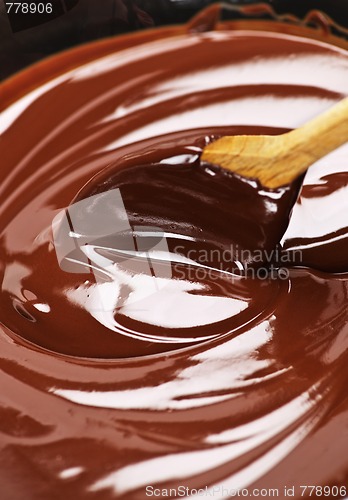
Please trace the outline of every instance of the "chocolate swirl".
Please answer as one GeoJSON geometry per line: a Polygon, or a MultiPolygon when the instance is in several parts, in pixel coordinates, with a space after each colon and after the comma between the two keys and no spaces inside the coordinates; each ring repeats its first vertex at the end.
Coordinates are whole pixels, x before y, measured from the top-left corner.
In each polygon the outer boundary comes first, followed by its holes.
{"type": "MultiPolygon", "coordinates": [[[[226,133],[279,133],[297,126],[333,104],[345,94],[348,81],[348,52],[324,43],[284,34],[226,30],[200,34],[187,34],[181,29],[167,29],[88,46],[45,62],[4,85],[4,95],[10,101],[1,116],[2,150],[0,233],[1,278],[0,427],[2,449],[0,475],[5,498],[145,498],[145,486],[172,487],[279,488],[281,497],[285,485],[296,485],[298,498],[300,484],[341,485],[347,478],[347,307],[347,147],[325,158],[309,172],[283,241],[284,253],[301,249],[300,268],[290,267],[287,279],[242,277],[232,269],[233,259],[221,268],[213,250],[224,251],[231,236],[228,178],[199,163],[199,154],[205,141],[226,133]],[[60,262],[51,221],[59,221],[59,232],[64,230],[64,218],[79,201],[87,200],[67,235],[73,239],[96,207],[88,201],[120,189],[132,238],[151,239],[154,226],[163,231],[171,264],[159,253],[153,256],[160,275],[137,270],[136,264],[144,261],[144,255],[131,254],[129,233],[98,235],[89,246],[94,255],[71,251],[60,262]],[[102,258],[112,263],[103,276],[102,258]],[[157,281],[158,292],[147,290],[157,281]],[[209,260],[198,258],[204,249],[209,260]]],[[[243,236],[243,221],[232,232],[243,236]]]]}

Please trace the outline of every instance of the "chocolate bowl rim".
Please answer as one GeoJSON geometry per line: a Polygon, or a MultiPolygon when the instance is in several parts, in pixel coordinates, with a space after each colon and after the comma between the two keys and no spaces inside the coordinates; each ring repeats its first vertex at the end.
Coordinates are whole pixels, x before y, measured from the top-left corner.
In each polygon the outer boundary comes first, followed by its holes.
{"type": "MultiPolygon", "coordinates": [[[[311,10],[304,19],[285,14],[279,15],[267,3],[252,5],[254,9],[258,7],[266,13],[272,13],[273,19],[264,20],[257,17],[239,20],[217,21],[213,27],[202,30],[195,28],[195,20],[210,10],[220,10],[224,8],[224,4],[214,4],[203,9],[185,24],[176,24],[156,27],[124,34],[116,35],[83,43],[48,56],[17,72],[0,83],[0,90],[2,97],[0,104],[0,112],[31,91],[63,73],[84,65],[99,57],[105,57],[140,45],[165,39],[176,38],[187,35],[220,31],[249,31],[275,33],[294,36],[300,38],[315,40],[324,44],[337,47],[348,51],[348,30],[335,22],[321,10],[311,10]],[[313,13],[322,18],[322,22],[316,22],[316,27],[313,27],[313,20],[311,16],[313,13]],[[341,34],[334,35],[331,31],[333,27],[341,34]]],[[[230,11],[249,16],[255,15],[253,10],[238,6],[225,5],[230,11]]]]}

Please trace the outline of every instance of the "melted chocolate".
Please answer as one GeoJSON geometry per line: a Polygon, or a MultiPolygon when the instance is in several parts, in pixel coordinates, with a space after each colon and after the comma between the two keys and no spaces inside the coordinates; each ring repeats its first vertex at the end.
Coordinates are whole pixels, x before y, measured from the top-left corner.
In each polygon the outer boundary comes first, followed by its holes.
{"type": "Polygon", "coordinates": [[[348,403],[346,394],[347,374],[347,209],[346,146],[311,167],[283,239],[283,255],[301,249],[300,269],[288,264],[289,276],[240,276],[235,248],[267,250],[275,245],[270,228],[253,224],[254,214],[274,206],[269,193],[199,162],[199,154],[205,142],[225,133],[280,133],[302,123],[343,97],[348,81],[348,52],[304,37],[248,31],[221,31],[203,34],[187,34],[179,27],[96,44],[45,62],[4,85],[8,106],[1,115],[2,149],[0,232],[1,314],[0,474],[4,498],[145,498],[145,486],[170,487],[278,488],[282,499],[285,485],[294,486],[299,499],[302,485],[343,485],[348,479],[346,454],[348,403]],[[119,222],[125,221],[107,196],[119,188],[130,225],[118,234],[88,229],[98,204],[104,201],[119,222]],[[152,254],[147,274],[144,270],[145,253],[163,240],[167,243],[166,253],[152,254]],[[59,258],[57,235],[78,244],[59,258]],[[259,195],[251,205],[240,193],[258,189],[259,195]],[[64,216],[72,225],[65,232],[64,216]]]}

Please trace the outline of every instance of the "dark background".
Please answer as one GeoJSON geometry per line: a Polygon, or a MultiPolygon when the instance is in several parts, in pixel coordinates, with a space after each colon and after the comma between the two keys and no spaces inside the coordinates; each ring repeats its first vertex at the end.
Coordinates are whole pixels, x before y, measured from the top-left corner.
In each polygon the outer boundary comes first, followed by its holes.
{"type": "MultiPolygon", "coordinates": [[[[53,15],[32,14],[7,16],[5,5],[5,0],[0,0],[0,76],[1,80],[36,61],[64,49],[92,40],[155,26],[185,22],[202,8],[214,2],[210,0],[27,0],[27,2],[44,3],[50,1],[53,5],[53,15]]],[[[265,0],[279,13],[292,13],[303,18],[309,10],[316,9],[324,11],[338,23],[348,27],[348,0],[265,0]]],[[[234,5],[248,5],[261,2],[257,0],[230,0],[225,2],[234,5]]]]}

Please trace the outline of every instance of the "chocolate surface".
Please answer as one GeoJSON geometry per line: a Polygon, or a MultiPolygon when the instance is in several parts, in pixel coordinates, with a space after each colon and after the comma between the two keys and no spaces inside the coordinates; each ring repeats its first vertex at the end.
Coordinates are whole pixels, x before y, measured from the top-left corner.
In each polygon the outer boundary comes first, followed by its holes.
{"type": "Polygon", "coordinates": [[[1,314],[0,474],[4,499],[53,498],[144,499],[146,486],[195,488],[221,486],[228,489],[279,488],[279,497],[284,498],[284,486],[295,486],[297,499],[301,496],[300,485],[347,486],[347,323],[348,264],[347,147],[341,148],[310,169],[283,240],[283,255],[292,252],[301,268],[286,264],[289,276],[245,277],[236,273],[236,246],[252,251],[252,241],[269,251],[269,233],[256,225],[252,240],[249,230],[253,217],[263,206],[273,207],[270,194],[259,190],[254,206],[249,206],[227,174],[199,163],[199,153],[206,142],[226,133],[280,133],[303,123],[345,96],[348,82],[348,52],[320,42],[284,34],[226,30],[196,34],[168,28],[165,39],[155,32],[97,44],[46,62],[2,87],[8,103],[0,118],[2,141],[0,234],[1,314]],[[87,234],[99,203],[104,203],[121,222],[122,216],[107,196],[119,188],[129,220],[129,232],[87,234]],[[144,270],[143,250],[153,247],[153,239],[167,242],[167,253],[152,254],[148,275],[144,270]],[[60,259],[55,234],[82,243],[60,259]],[[221,253],[233,246],[232,259],[221,253]],[[72,227],[65,232],[65,215],[72,227]]]}

